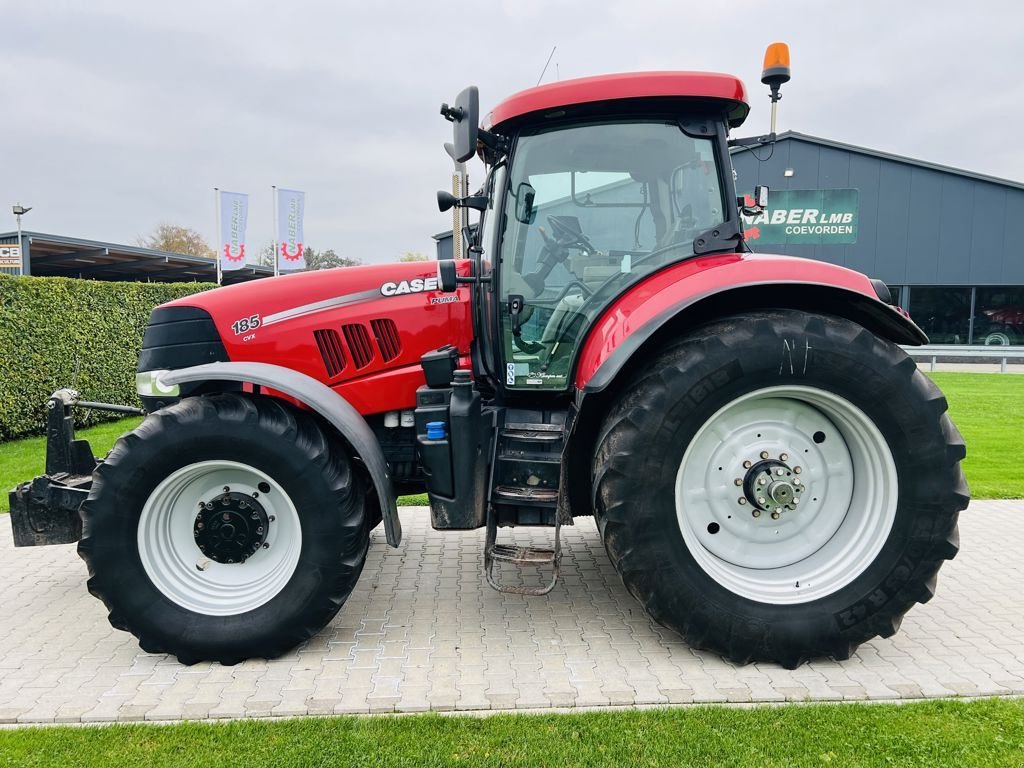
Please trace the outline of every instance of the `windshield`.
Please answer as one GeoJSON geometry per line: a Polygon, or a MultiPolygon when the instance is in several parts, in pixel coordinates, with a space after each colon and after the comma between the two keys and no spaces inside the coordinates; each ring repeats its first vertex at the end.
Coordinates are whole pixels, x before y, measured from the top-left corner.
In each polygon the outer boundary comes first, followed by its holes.
{"type": "Polygon", "coordinates": [[[506,363],[505,386],[564,389],[575,349],[587,326],[606,305],[630,285],[661,266],[692,255],[696,235],[724,222],[724,207],[713,139],[688,137],[674,121],[589,124],[524,135],[517,142],[510,175],[501,252],[502,331],[506,363]]]}

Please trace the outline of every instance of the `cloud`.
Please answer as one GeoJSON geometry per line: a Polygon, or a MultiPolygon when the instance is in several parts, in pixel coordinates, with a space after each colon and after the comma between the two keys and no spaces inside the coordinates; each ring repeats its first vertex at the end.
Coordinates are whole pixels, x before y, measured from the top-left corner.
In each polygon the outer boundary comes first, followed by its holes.
{"type": "Polygon", "coordinates": [[[213,186],[251,192],[250,240],[263,243],[271,238],[270,184],[307,190],[307,235],[312,245],[370,261],[389,261],[405,251],[431,251],[431,234],[447,227],[451,219],[435,210],[433,191],[449,186],[450,165],[441,148],[451,128],[436,112],[466,84],[479,84],[484,111],[512,92],[534,85],[553,46],[558,47],[544,80],[643,69],[696,69],[737,73],[748,84],[754,109],[743,134],[767,129],[767,96],[757,79],[765,44],[783,38],[793,47],[794,77],[780,106],[780,126],[1008,178],[1024,179],[1024,148],[1004,136],[1024,119],[1024,87],[1010,75],[1019,67],[1019,35],[1024,7],[1008,2],[906,4],[871,1],[841,5],[802,2],[698,4],[654,0],[601,4],[573,0],[523,1],[449,8],[427,3],[250,2],[185,0],[159,5],[122,0],[5,2],[0,2],[5,31],[0,64],[6,74],[5,166],[0,183],[4,198],[36,207],[24,223],[34,229],[128,243],[165,220],[213,233],[213,186]]]}

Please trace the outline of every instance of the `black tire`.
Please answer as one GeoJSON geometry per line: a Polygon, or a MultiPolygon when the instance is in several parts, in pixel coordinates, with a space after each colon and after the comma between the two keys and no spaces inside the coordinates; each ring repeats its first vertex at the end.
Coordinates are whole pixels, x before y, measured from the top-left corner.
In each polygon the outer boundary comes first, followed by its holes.
{"type": "Polygon", "coordinates": [[[858,644],[876,636],[892,636],[909,607],[932,598],[938,568],[958,551],[957,517],[970,500],[959,462],[965,455],[964,441],[948,417],[946,398],[899,347],[842,318],[780,310],[753,312],[712,321],[652,356],[618,395],[599,432],[593,463],[595,514],[607,552],[626,585],[652,618],[679,633],[692,647],[716,651],[734,662],[775,661],[790,669],[812,657],[848,658],[858,644]],[[687,446],[709,418],[741,395],[768,387],[792,384],[817,388],[843,397],[867,415],[884,437],[896,466],[898,493],[894,520],[877,556],[853,581],[809,602],[778,604],[753,600],[722,585],[697,562],[684,541],[676,508],[676,475],[687,446]],[[795,366],[787,353],[795,348],[801,350],[795,366]]]}
{"type": "Polygon", "coordinates": [[[185,665],[208,659],[230,665],[251,657],[275,658],[321,630],[336,614],[352,590],[363,568],[368,545],[364,494],[342,445],[322,430],[313,417],[271,398],[226,394],[188,398],[152,414],[137,428],[120,439],[96,471],[90,494],[82,506],[83,534],[77,550],[89,569],[88,590],[106,604],[112,626],[134,633],[146,652],[174,654],[185,665]],[[233,461],[256,468],[277,482],[294,505],[302,535],[296,566],[282,589],[262,605],[235,615],[208,615],[183,607],[156,588],[143,565],[137,537],[143,507],[162,480],[181,468],[203,461],[233,461]]]}

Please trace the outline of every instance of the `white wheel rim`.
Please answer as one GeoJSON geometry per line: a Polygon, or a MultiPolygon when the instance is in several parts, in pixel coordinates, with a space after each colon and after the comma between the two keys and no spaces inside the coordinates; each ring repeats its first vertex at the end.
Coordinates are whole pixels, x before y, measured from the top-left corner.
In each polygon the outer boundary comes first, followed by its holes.
{"type": "Polygon", "coordinates": [[[194,463],[176,470],[156,487],[143,506],[137,532],[138,549],[143,568],[155,587],[167,598],[185,609],[206,615],[237,615],[260,607],[279,594],[292,577],[299,559],[302,537],[298,513],[290,498],[272,478],[260,470],[242,463],[218,460],[194,463]],[[272,521],[267,526],[263,545],[243,562],[231,563],[218,562],[203,554],[197,543],[194,529],[201,502],[208,503],[224,492],[225,487],[255,499],[272,521]]]}
{"type": "Polygon", "coordinates": [[[984,344],[987,345],[993,345],[1006,346],[1010,345],[1010,339],[1007,334],[1000,332],[996,332],[988,335],[985,339],[984,344]]]}
{"type": "Polygon", "coordinates": [[[898,478],[891,452],[881,432],[866,414],[841,396],[816,388],[795,385],[765,388],[744,395],[721,408],[699,430],[685,451],[678,471],[675,490],[677,517],[685,545],[702,569],[731,592],[759,602],[774,604],[806,603],[833,593],[853,581],[874,561],[888,537],[895,519],[898,497],[898,478]],[[762,465],[768,466],[782,499],[787,486],[799,499],[783,509],[757,486],[749,496],[746,490],[764,475],[755,471],[762,465]]]}

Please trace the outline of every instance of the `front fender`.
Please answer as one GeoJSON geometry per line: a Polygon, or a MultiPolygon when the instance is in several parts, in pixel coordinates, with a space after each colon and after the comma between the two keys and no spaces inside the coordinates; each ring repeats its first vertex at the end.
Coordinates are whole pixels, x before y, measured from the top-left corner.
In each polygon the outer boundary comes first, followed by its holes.
{"type": "Polygon", "coordinates": [[[880,300],[870,279],[861,273],[836,265],[795,257],[752,254],[730,254],[691,259],[658,272],[620,296],[601,316],[589,332],[576,363],[575,387],[581,394],[603,391],[646,344],[665,333],[684,333],[686,329],[719,316],[739,314],[752,309],[784,308],[823,312],[845,317],[896,343],[914,345],[928,343],[926,334],[898,310],[880,300]]]}
{"type": "Polygon", "coordinates": [[[342,397],[322,383],[304,374],[276,365],[252,362],[218,362],[162,372],[158,376],[159,383],[167,386],[191,382],[208,381],[223,381],[246,382],[270,388],[292,397],[311,408],[333,425],[348,443],[367,469],[379,500],[388,544],[396,548],[401,540],[402,530],[392,486],[384,456],[376,437],[361,414],[342,397]]]}

